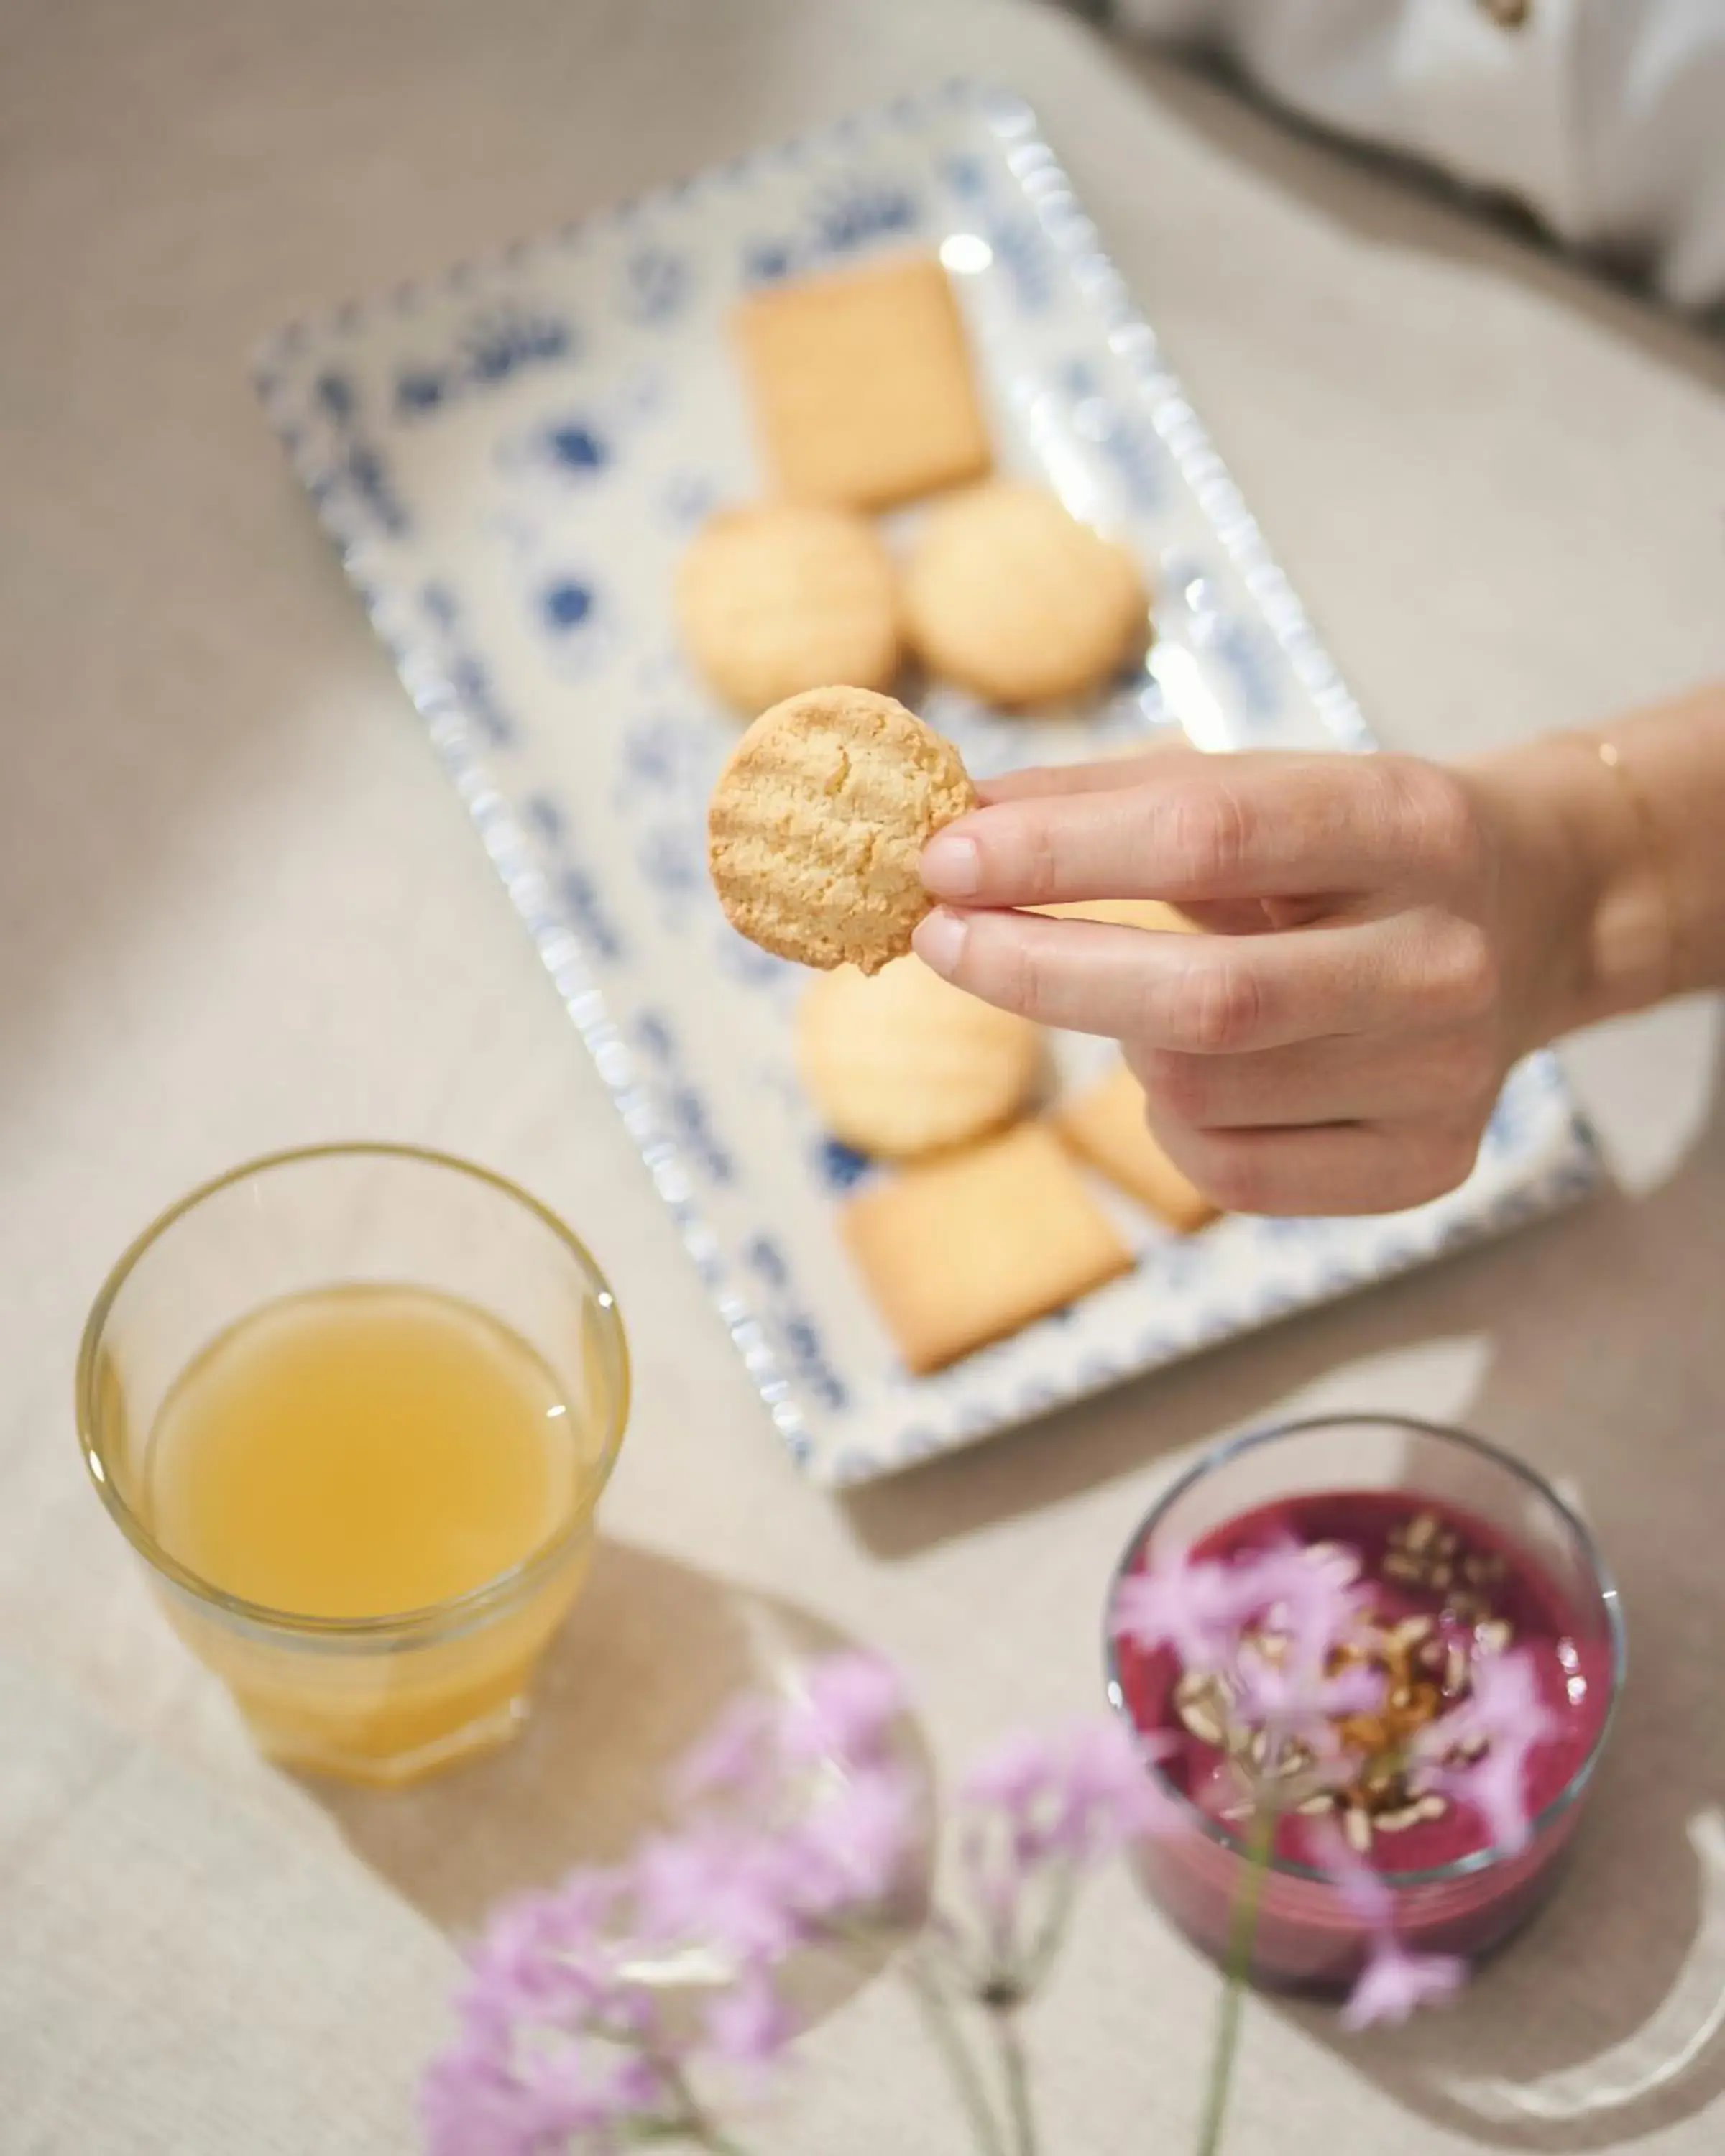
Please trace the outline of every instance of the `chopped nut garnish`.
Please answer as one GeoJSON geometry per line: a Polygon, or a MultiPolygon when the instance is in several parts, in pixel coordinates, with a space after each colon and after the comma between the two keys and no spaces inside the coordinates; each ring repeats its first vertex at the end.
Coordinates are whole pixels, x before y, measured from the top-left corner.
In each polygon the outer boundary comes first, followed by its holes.
{"type": "MultiPolygon", "coordinates": [[[[1235,1722],[1230,1683],[1211,1672],[1188,1672],[1175,1686],[1174,1706],[1181,1723],[1198,1741],[1225,1752],[1257,1784],[1260,1802],[1266,1781],[1287,1785],[1280,1802],[1301,1816],[1337,1816],[1355,1853],[1369,1856],[1374,1831],[1397,1834],[1447,1815],[1450,1800],[1420,1781],[1432,1756],[1420,1751],[1420,1733],[1468,1696],[1471,1653],[1500,1653],[1512,1643],[1514,1627],[1495,1612],[1483,1589],[1507,1577],[1505,1561],[1495,1553],[1474,1551],[1434,1512],[1422,1512],[1390,1530],[1377,1568],[1382,1579],[1441,1599],[1442,1609],[1417,1610],[1378,1626],[1364,1620],[1359,1635],[1333,1650],[1328,1666],[1332,1676],[1352,1668],[1368,1669],[1384,1681],[1381,1706],[1337,1717],[1334,1735],[1358,1763],[1346,1787],[1318,1786],[1320,1752],[1296,1740],[1271,1754],[1270,1735],[1235,1722]]],[[[1288,1611],[1272,1609],[1244,1643],[1266,1666],[1282,1667],[1292,1650],[1288,1611]]],[[[1474,1763],[1490,1748],[1483,1739],[1471,1738],[1448,1748],[1442,1764],[1450,1768],[1474,1763]]],[[[1316,1564],[1354,1556],[1338,1543],[1309,1544],[1304,1554],[1316,1564]]]]}

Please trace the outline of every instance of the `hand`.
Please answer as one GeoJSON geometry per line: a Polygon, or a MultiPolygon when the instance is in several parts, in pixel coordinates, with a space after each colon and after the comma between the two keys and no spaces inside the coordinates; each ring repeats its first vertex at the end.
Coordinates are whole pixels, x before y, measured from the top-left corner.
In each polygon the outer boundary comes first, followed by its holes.
{"type": "Polygon", "coordinates": [[[945,901],[917,929],[916,949],[937,972],[983,999],[1049,1025],[1117,1037],[1146,1090],[1152,1125],[1171,1157],[1219,1205],[1246,1213],[1333,1214],[1396,1210],[1438,1196],[1468,1175],[1507,1068],[1561,1025],[1589,917],[1587,877],[1497,778],[1391,756],[1209,756],[1173,749],[1125,763],[1024,773],[983,789],[981,808],[935,837],[922,855],[925,886],[945,901]],[[1158,897],[1179,906],[1204,932],[1172,935],[1004,910],[1103,897],[1158,897]]]}

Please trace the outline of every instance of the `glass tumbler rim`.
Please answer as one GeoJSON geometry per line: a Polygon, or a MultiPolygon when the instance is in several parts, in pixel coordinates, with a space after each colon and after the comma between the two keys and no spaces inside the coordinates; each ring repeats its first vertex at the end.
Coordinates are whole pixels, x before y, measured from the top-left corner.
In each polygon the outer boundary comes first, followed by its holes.
{"type": "Polygon", "coordinates": [[[434,1147],[385,1140],[336,1140],[289,1147],[253,1157],[194,1186],[152,1219],[115,1260],[92,1304],[80,1340],[74,1381],[77,1430],[85,1466],[108,1513],[151,1569],[198,1604],[238,1628],[335,1650],[354,1648],[374,1652],[420,1645],[477,1629],[554,1571],[587,1525],[619,1457],[630,1404],[631,1365],[627,1336],[610,1281],[586,1245],[554,1210],[507,1177],[473,1161],[434,1147]],[[320,1616],[279,1609],[221,1589],[169,1553],[122,1495],[105,1458],[97,1397],[100,1353],[109,1318],[129,1279],[167,1233],[213,1198],[267,1173],[322,1162],[369,1159],[413,1164],[461,1176],[524,1210],[547,1229],[577,1267],[617,1363],[616,1396],[607,1419],[604,1453],[588,1499],[555,1532],[515,1564],[459,1596],[404,1611],[356,1617],[320,1616]]]}
{"type": "MultiPolygon", "coordinates": [[[[1137,1727],[1126,1699],[1112,1618],[1121,1587],[1154,1530],[1187,1492],[1241,1457],[1292,1438],[1348,1428],[1388,1427],[1469,1450],[1530,1489],[1554,1511],[1575,1541],[1604,1613],[1610,1652],[1610,1689],[1604,1714],[1592,1745],[1563,1786],[1529,1823],[1529,1850],[1579,1800],[1596,1770],[1615,1722],[1627,1674],[1627,1630],[1616,1579],[1590,1527],[1543,1476],[1505,1448],[1469,1431],[1397,1411],[1350,1410],[1296,1418],[1240,1433],[1209,1447],[1166,1489],[1136,1525],[1110,1575],[1102,1621],[1106,1694],[1111,1708],[1131,1730],[1137,1727]]],[[[1378,1874],[1385,1886],[1395,1892],[1448,1885],[1515,1859],[1516,1853],[1493,1845],[1435,1866],[1378,1874]]],[[[1183,1822],[1219,1848],[1243,1860],[1251,1854],[1244,1840],[1194,1804],[1154,1760],[1146,1760],[1147,1769],[1183,1822]]],[[[1267,1867],[1272,1875],[1322,1885],[1332,1883],[1323,1871],[1294,1860],[1272,1855],[1267,1867]]]]}

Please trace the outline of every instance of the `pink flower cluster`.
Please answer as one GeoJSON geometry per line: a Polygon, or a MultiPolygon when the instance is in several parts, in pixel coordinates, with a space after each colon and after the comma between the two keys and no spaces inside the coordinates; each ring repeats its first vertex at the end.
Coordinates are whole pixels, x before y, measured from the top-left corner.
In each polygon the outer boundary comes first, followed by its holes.
{"type": "Polygon", "coordinates": [[[872,1657],[845,1655],[812,1666],[801,1693],[787,1702],[742,1701],[682,1768],[675,1788],[689,1809],[676,1830],[651,1836],[616,1871],[579,1871],[554,1889],[504,1905],[475,1947],[457,2005],[458,2035],[427,2075],[424,2099],[430,2156],[539,2156],[562,2148],[608,2151],[639,2133],[685,2132],[701,2125],[704,2082],[717,2072],[752,2079],[774,2065],[796,2031],[777,1975],[792,1952],[843,1922],[883,1906],[906,1875],[919,1827],[916,1780],[891,1758],[890,1736],[903,1704],[896,1675],[872,1657]],[[725,1978],[699,2017],[677,2019],[642,1969],[690,1948],[721,1964],[725,1978]]]}
{"type": "Polygon", "coordinates": [[[1413,1953],[1403,1946],[1395,1932],[1393,1896],[1384,1882],[1335,1834],[1330,1836],[1325,1863],[1343,1897],[1365,1926],[1371,1944],[1366,1965],[1342,2012],[1343,2025],[1354,2032],[1376,2024],[1399,2025],[1422,2005],[1440,2004],[1453,1997],[1466,1979],[1466,1963],[1453,1955],[1413,1953]]]}
{"type": "Polygon", "coordinates": [[[1042,1910],[1045,1938],[1034,1943],[1024,1937],[1026,1914],[1043,1889],[1068,1887],[1080,1873],[1142,1838],[1169,1830],[1174,1822],[1173,1807],[1146,1770],[1146,1749],[1114,1719],[1078,1722],[1050,1738],[1025,1731],[1007,1740],[970,1774],[961,1791],[959,1864],[983,1931],[983,1985],[996,1991],[1027,1992],[1058,1936],[1060,1906],[1042,1910]]]}
{"type": "Polygon", "coordinates": [[[1532,1753],[1556,1732],[1556,1716],[1540,1696],[1537,1672],[1530,1657],[1521,1650],[1476,1656],[1471,1662],[1469,1693],[1461,1702],[1422,1732],[1418,1743],[1422,1784],[1475,1810],[1484,1822],[1496,1846],[1512,1853],[1525,1846],[1531,1827],[1526,1793],[1528,1766],[1532,1753]],[[1478,1751],[1480,1756],[1461,1766],[1445,1763],[1465,1748],[1478,1751]]]}
{"type": "MultiPolygon", "coordinates": [[[[904,1694],[894,1671],[868,1655],[842,1655],[810,1666],[794,1697],[740,1701],[676,1774],[680,1819],[612,1870],[589,1869],[501,1907],[471,1952],[454,2039],[428,2073],[424,2096],[429,2156],[600,2156],[646,2140],[678,2138],[730,2148],[708,2109],[715,2096],[770,2074],[797,2031],[782,1985],[785,1965],[801,1948],[902,1922],[925,1824],[924,1789],[894,1748],[904,1694]],[[719,1980],[675,2011],[652,1973],[693,1953],[719,1980]]],[[[1111,1718],[1009,1739],[971,1774],[959,1794],[957,1855],[968,1906],[957,1916],[934,1912],[919,1952],[924,1989],[968,1998],[993,2029],[1015,2089],[1014,2017],[1047,1974],[1082,1874],[1133,1842],[1176,1825],[1180,1809],[1149,1766],[1158,1749],[1111,1718]]],[[[1237,1722],[1263,1738],[1248,1794],[1264,1818],[1287,1797],[1274,1771],[1297,1745],[1307,1776],[1346,1778],[1352,1770],[1337,1723],[1382,1706],[1385,1678],[1361,1656],[1371,1608],[1347,1552],[1315,1553],[1290,1545],[1221,1563],[1175,1558],[1122,1584],[1115,1618],[1120,1632],[1222,1682],[1237,1722]]],[[[1497,1843],[1512,1847],[1526,1836],[1526,1763],[1551,1727],[1531,1663],[1510,1653],[1474,1661],[1468,1694],[1417,1741],[1421,1784],[1476,1807],[1497,1843]]],[[[1370,1960],[1345,2013],[1350,2026],[1399,2020],[1461,1983],[1459,1962],[1409,1953],[1395,1938],[1390,1892],[1337,1835],[1327,1865],[1368,1936],[1370,1960]]],[[[1225,2089],[1229,2046],[1214,2069],[1225,2089]]]]}
{"type": "Polygon", "coordinates": [[[1335,1668],[1339,1652],[1360,1644],[1371,1604],[1370,1593],[1353,1584],[1357,1568],[1346,1552],[1312,1551],[1291,1543],[1229,1559],[1194,1561],[1181,1553],[1121,1582],[1115,1608],[1115,1631],[1147,1650],[1169,1647],[1186,1670],[1214,1674],[1224,1679],[1240,1726],[1264,1732],[1271,1755],[1297,1742],[1320,1761],[1337,1756],[1336,1717],[1375,1711],[1384,1701],[1383,1675],[1358,1663],[1335,1668]],[[1278,1644],[1273,1656],[1266,1647],[1271,1635],[1278,1644]]]}
{"type": "MultiPolygon", "coordinates": [[[[1291,1744],[1303,1746],[1317,1780],[1344,1779],[1360,1762],[1349,1757],[1337,1727],[1340,1717],[1376,1712],[1384,1704],[1384,1676],[1351,1656],[1362,1645],[1371,1611],[1371,1593],[1354,1584],[1358,1568],[1347,1551],[1312,1550],[1291,1543],[1219,1562],[1176,1554],[1120,1583],[1115,1609],[1115,1631],[1147,1650],[1171,1650],[1183,1667],[1221,1679],[1236,1726],[1264,1737],[1255,1774],[1235,1764],[1225,1771],[1245,1777],[1250,1808],[1274,1810],[1280,1800],[1273,1770],[1291,1744]]],[[[1466,1695],[1419,1733],[1411,1763],[1417,1788],[1441,1793],[1477,1812],[1497,1846],[1510,1851],[1525,1845],[1530,1827],[1526,1793],[1529,1757],[1554,1728],[1530,1657],[1517,1650],[1472,1654],[1466,1695]]],[[[1349,2027],[1404,2020],[1416,2005],[1450,1996],[1463,1978],[1462,1964],[1448,1958],[1409,1955],[1395,1939],[1389,1891],[1337,1835],[1325,1860],[1342,1893],[1366,1925],[1372,1946],[1367,1968],[1343,2014],[1349,2027]]]]}

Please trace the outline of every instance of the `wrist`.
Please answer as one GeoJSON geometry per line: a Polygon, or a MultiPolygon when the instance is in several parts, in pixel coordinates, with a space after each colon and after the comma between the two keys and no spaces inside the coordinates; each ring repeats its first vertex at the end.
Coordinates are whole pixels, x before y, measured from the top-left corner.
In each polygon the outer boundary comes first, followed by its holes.
{"type": "Polygon", "coordinates": [[[1632,780],[1612,762],[1615,753],[1598,737],[1571,734],[1549,737],[1471,764],[1463,774],[1500,843],[1499,902],[1513,928],[1520,962],[1513,983],[1524,1034],[1517,1051],[1545,1044],[1565,1032],[1655,1003],[1669,987],[1672,962],[1671,904],[1662,866],[1632,780]]]}

